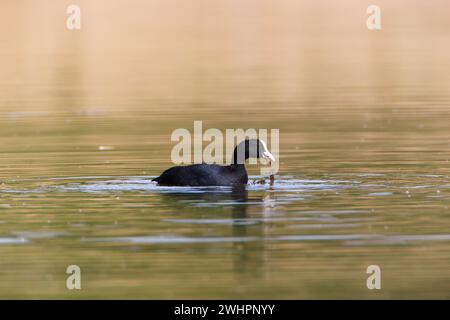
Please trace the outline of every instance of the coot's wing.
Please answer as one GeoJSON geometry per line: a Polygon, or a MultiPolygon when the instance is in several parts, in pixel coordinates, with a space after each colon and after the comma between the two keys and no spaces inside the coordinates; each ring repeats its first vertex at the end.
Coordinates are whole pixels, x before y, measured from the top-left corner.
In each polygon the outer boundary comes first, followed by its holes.
{"type": "Polygon", "coordinates": [[[230,177],[229,173],[224,166],[204,164],[194,164],[196,165],[184,166],[179,166],[170,168],[165,171],[158,177],[152,180],[157,181],[161,185],[184,186],[209,186],[230,185],[230,177]]]}
{"type": "Polygon", "coordinates": [[[186,174],[191,180],[189,185],[202,186],[222,186],[231,185],[230,180],[230,171],[226,169],[226,167],[214,164],[197,164],[185,168],[190,173],[186,174]]]}

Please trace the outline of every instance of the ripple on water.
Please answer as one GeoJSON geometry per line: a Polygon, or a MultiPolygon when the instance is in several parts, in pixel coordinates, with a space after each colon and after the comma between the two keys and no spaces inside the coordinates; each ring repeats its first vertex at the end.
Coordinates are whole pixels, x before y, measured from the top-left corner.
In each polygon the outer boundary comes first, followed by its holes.
{"type": "MultiPolygon", "coordinates": [[[[75,177],[61,177],[44,179],[44,180],[55,183],[62,181],[67,183],[61,184],[56,184],[48,186],[25,190],[18,190],[7,188],[3,188],[0,192],[21,193],[27,193],[48,192],[49,189],[58,191],[96,193],[123,192],[181,193],[192,194],[214,192],[231,192],[232,188],[228,187],[175,187],[159,186],[150,180],[155,176],[125,176],[121,177],[105,176],[77,176],[75,177]]],[[[293,192],[318,191],[328,191],[353,188],[375,189],[386,188],[392,189],[396,187],[391,184],[374,184],[368,181],[364,182],[354,179],[328,179],[329,174],[326,179],[300,179],[290,176],[277,176],[273,184],[265,183],[261,183],[262,176],[251,176],[246,187],[248,191],[293,192]]],[[[398,188],[416,189],[437,187],[438,186],[419,184],[408,186],[403,185],[398,185],[398,188]]],[[[379,177],[385,177],[384,174],[365,173],[354,175],[354,177],[362,178],[379,177]]],[[[390,190],[382,191],[375,191],[368,194],[374,196],[387,196],[395,194],[390,190]]],[[[444,188],[449,188],[448,181],[446,181],[439,187],[444,188]]],[[[428,175],[427,178],[443,178],[440,176],[434,176],[428,175]]],[[[42,181],[42,179],[26,179],[32,181],[42,181]]]]}
{"type": "Polygon", "coordinates": [[[372,192],[374,193],[370,193],[367,195],[372,196],[388,196],[393,195],[393,192],[372,192]]]}
{"type": "MultiPolygon", "coordinates": [[[[232,187],[177,187],[159,186],[150,180],[155,177],[147,176],[144,177],[124,177],[121,179],[99,180],[97,179],[106,177],[77,177],[62,179],[64,178],[52,179],[53,180],[77,180],[82,179],[87,181],[79,182],[70,182],[66,184],[54,186],[57,190],[96,193],[124,191],[143,191],[159,193],[178,193],[176,192],[191,193],[224,192],[232,192],[232,187]]],[[[273,192],[282,191],[287,191],[330,190],[349,188],[359,183],[358,181],[336,180],[298,179],[278,177],[273,184],[263,183],[265,184],[257,183],[261,177],[255,176],[250,178],[250,182],[246,187],[248,191],[269,190],[273,192]]]]}
{"type": "Polygon", "coordinates": [[[165,244],[188,243],[226,243],[249,242],[259,241],[280,242],[299,242],[322,241],[342,241],[347,245],[355,246],[378,245],[392,245],[407,244],[417,242],[440,241],[450,241],[450,234],[414,235],[402,235],[398,236],[394,235],[362,234],[341,234],[331,235],[288,235],[261,237],[248,236],[242,237],[192,237],[172,235],[150,236],[118,237],[83,238],[82,241],[91,242],[127,243],[138,244],[165,244]]]}
{"type": "Polygon", "coordinates": [[[9,238],[3,237],[5,238],[0,238],[0,245],[20,244],[28,243],[30,241],[24,238],[9,238]]]}

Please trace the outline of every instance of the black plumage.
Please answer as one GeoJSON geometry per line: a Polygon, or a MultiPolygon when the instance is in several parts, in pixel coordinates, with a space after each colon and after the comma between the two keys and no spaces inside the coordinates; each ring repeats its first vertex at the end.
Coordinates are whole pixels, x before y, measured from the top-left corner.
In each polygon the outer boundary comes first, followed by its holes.
{"type": "Polygon", "coordinates": [[[152,180],[156,182],[160,185],[169,186],[230,186],[247,184],[248,177],[244,162],[251,157],[263,157],[271,160],[275,160],[268,150],[263,140],[246,140],[242,142],[234,149],[232,161],[230,165],[223,166],[214,164],[197,164],[185,166],[178,166],[167,169],[158,177],[152,180]]]}

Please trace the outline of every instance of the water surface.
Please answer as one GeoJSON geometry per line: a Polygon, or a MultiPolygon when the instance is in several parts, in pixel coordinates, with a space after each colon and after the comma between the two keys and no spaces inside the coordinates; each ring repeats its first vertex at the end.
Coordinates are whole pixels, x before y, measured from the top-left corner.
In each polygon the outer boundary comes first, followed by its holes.
{"type": "Polygon", "coordinates": [[[80,1],[84,18],[81,31],[71,32],[64,28],[65,10],[47,1],[14,1],[0,4],[0,41],[0,298],[203,298],[450,298],[450,113],[449,6],[442,1],[379,1],[385,23],[381,32],[369,32],[365,27],[365,5],[355,0],[341,4],[328,1],[213,1],[203,1],[187,4],[183,1],[80,1]],[[170,133],[177,128],[192,129],[194,120],[203,120],[204,128],[280,128],[280,169],[273,185],[259,184],[258,167],[249,166],[251,181],[245,189],[157,187],[150,181],[170,164],[170,133]],[[65,269],[74,264],[82,269],[82,290],[67,291],[65,269]],[[382,290],[367,290],[367,266],[379,265],[382,271],[382,290]]]}

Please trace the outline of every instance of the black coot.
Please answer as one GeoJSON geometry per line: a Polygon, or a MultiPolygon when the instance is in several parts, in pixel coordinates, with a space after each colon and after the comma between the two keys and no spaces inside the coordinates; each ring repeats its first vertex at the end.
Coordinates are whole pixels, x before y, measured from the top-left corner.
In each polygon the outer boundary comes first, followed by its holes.
{"type": "Polygon", "coordinates": [[[229,186],[247,184],[248,180],[248,176],[245,167],[245,160],[251,157],[256,158],[262,157],[271,161],[275,161],[274,157],[268,150],[263,140],[256,139],[242,141],[234,150],[232,160],[230,165],[224,166],[213,164],[197,164],[186,166],[178,166],[170,168],[165,171],[158,177],[152,180],[163,186],[229,186]]]}

